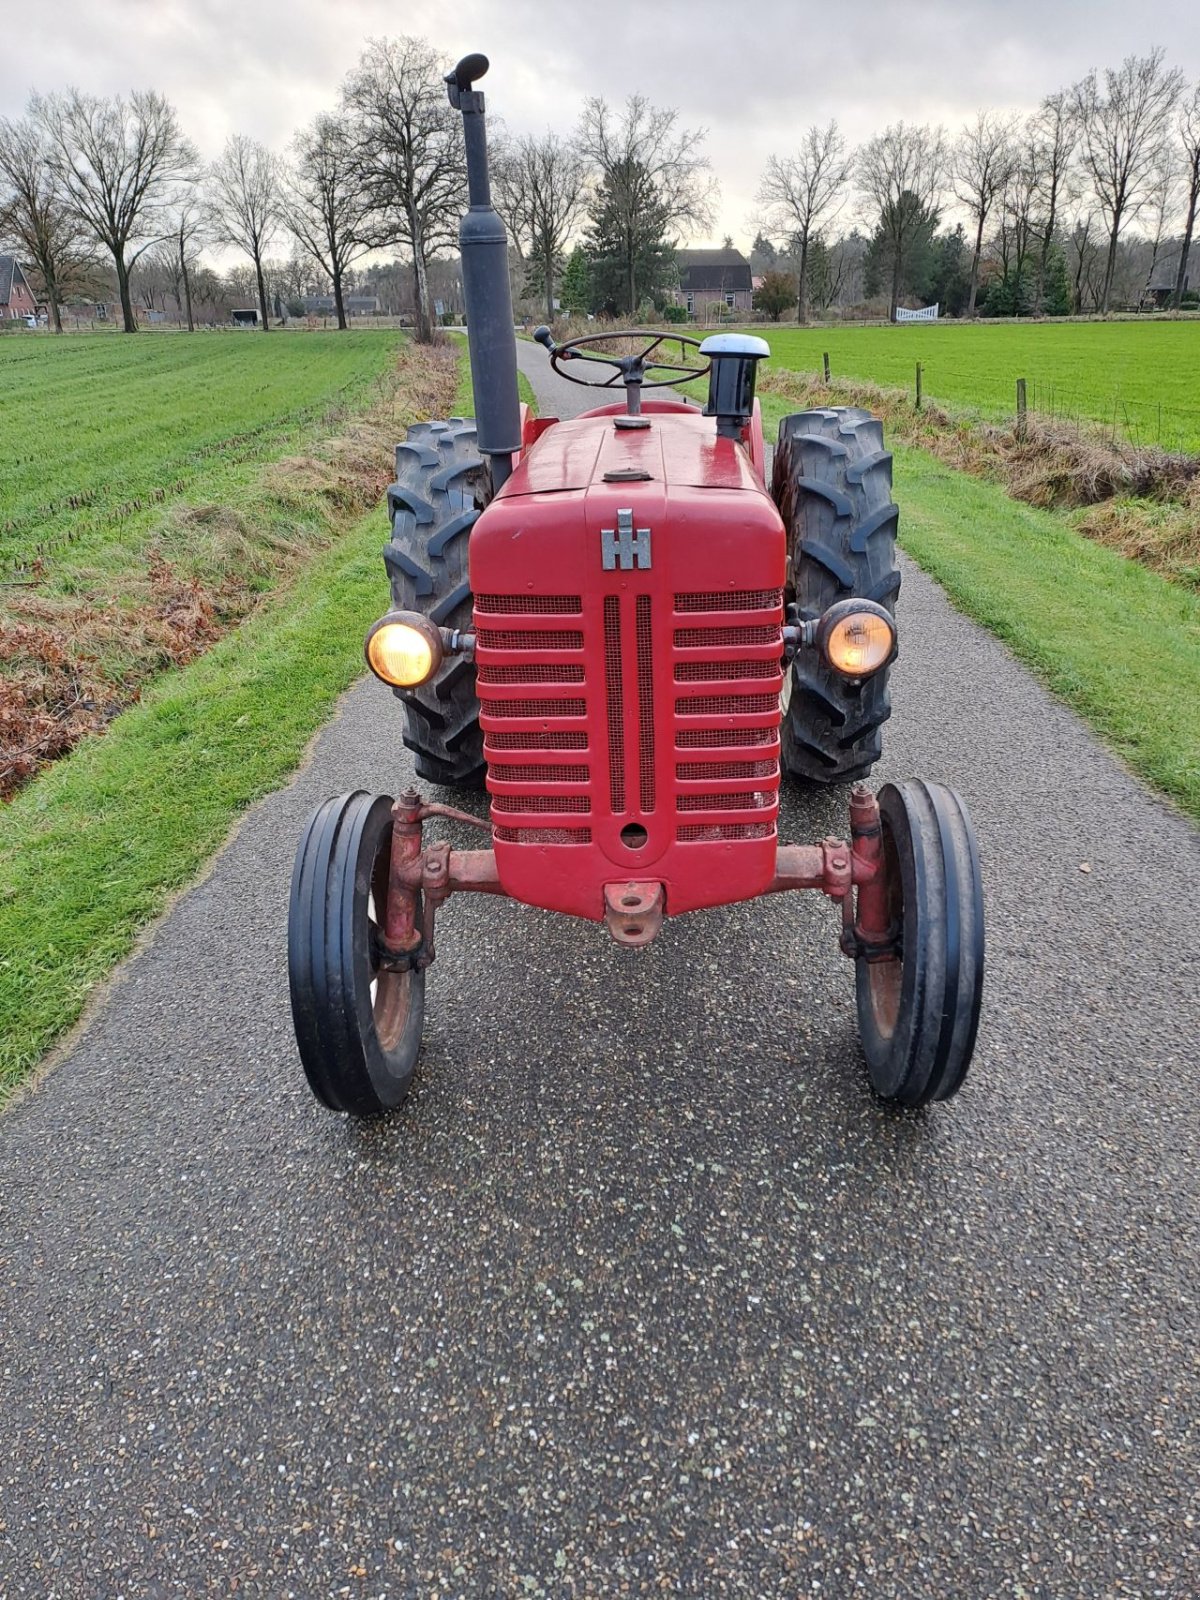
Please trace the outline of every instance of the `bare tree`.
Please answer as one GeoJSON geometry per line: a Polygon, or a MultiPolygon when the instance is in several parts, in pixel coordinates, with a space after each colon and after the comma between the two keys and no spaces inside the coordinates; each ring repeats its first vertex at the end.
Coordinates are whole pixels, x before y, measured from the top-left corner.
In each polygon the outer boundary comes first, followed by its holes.
{"type": "Polygon", "coordinates": [[[180,129],[174,108],[155,91],[134,91],[127,103],[121,96],[103,100],[70,88],[65,94],[33,99],[30,110],[47,137],[48,165],[68,207],[90,234],[113,255],[125,333],[137,332],[129,284],[130,271],[139,254],[162,236],[164,209],[181,185],[194,179],[198,156],[180,129]]]}
{"type": "Polygon", "coordinates": [[[890,314],[894,321],[903,279],[903,270],[914,240],[937,211],[945,179],[947,164],[943,130],[901,122],[891,125],[864,146],[857,161],[857,174],[861,189],[888,246],[892,270],[890,314]]]}
{"type": "Polygon", "coordinates": [[[380,235],[370,190],[359,184],[356,172],[354,139],[349,123],[343,118],[322,114],[306,129],[298,134],[293,143],[293,164],[287,184],[288,206],[287,225],[302,250],[331,281],[339,330],[348,328],[343,297],[346,271],[378,242],[380,235]]]}
{"type": "Polygon", "coordinates": [[[0,118],[0,234],[19,248],[35,274],[36,285],[48,304],[54,332],[62,333],[61,307],[64,297],[82,281],[95,262],[94,251],[76,216],[66,204],[49,167],[47,140],[43,128],[32,117],[16,121],[0,118]]]}
{"type": "Polygon", "coordinates": [[[1150,249],[1144,283],[1143,298],[1149,298],[1171,224],[1177,216],[1181,192],[1182,169],[1179,153],[1174,144],[1165,144],[1159,152],[1159,157],[1147,186],[1147,197],[1144,213],[1148,227],[1143,226],[1150,249]]]}
{"type": "Polygon", "coordinates": [[[1171,131],[1171,118],[1184,82],[1181,71],[1164,67],[1164,50],[1155,47],[1146,57],[1128,56],[1119,69],[1105,69],[1103,86],[1094,71],[1074,87],[1071,100],[1081,128],[1081,156],[1108,232],[1108,248],[1100,310],[1108,312],[1120,234],[1146,204],[1160,152],[1171,131]]]}
{"type": "Polygon", "coordinates": [[[835,120],[823,127],[810,125],[804,135],[797,153],[787,157],[770,156],[759,186],[757,200],[768,210],[768,225],[791,238],[797,259],[797,322],[806,321],[808,256],[812,241],[842,210],[855,159],[840,134],[835,120]]]}
{"type": "Polygon", "coordinates": [[[953,149],[951,167],[954,192],[976,226],[970,273],[967,316],[975,316],[980,264],[985,224],[998,199],[1010,184],[1018,164],[1012,122],[989,111],[980,111],[973,122],[965,125],[953,149]]]}
{"type": "Polygon", "coordinates": [[[461,118],[450,108],[443,79],[447,63],[424,39],[372,39],[343,86],[343,103],[353,122],[356,177],[380,222],[380,243],[398,244],[410,251],[414,283],[417,340],[430,343],[433,335],[428,286],[428,262],[441,250],[454,246],[466,183],[461,118]]]}
{"type": "Polygon", "coordinates": [[[583,215],[587,197],[587,169],[578,148],[549,131],[541,137],[527,136],[501,147],[494,168],[500,205],[517,242],[527,250],[541,277],[548,321],[554,318],[554,284],[566,246],[583,215]]]}
{"type": "Polygon", "coordinates": [[[168,247],[173,258],[172,275],[177,303],[185,312],[189,332],[194,332],[192,278],[199,262],[199,254],[204,228],[204,216],[203,203],[193,189],[180,194],[172,210],[171,231],[168,247]],[[182,287],[182,300],[179,292],[182,287]]]}
{"type": "Polygon", "coordinates": [[[1078,124],[1070,94],[1058,90],[1044,99],[1039,110],[1027,125],[1026,142],[1030,165],[1037,170],[1039,183],[1040,235],[1036,308],[1040,311],[1043,306],[1050,253],[1060,222],[1063,207],[1074,198],[1077,185],[1072,166],[1079,135],[1078,124]]]}
{"type": "Polygon", "coordinates": [[[252,259],[256,279],[262,331],[269,332],[269,307],[263,267],[264,254],[279,231],[283,220],[282,175],[280,163],[264,145],[239,134],[230,137],[220,159],[208,170],[207,205],[209,225],[216,239],[240,249],[252,259]]]}
{"type": "Polygon", "coordinates": [[[1179,129],[1183,149],[1186,202],[1185,222],[1180,255],[1173,295],[1173,304],[1176,309],[1180,308],[1187,281],[1187,271],[1200,197],[1200,82],[1182,108],[1179,129]]]}
{"type": "Polygon", "coordinates": [[[717,190],[708,159],[700,149],[706,130],[679,128],[677,110],[652,106],[642,94],[630,95],[620,112],[614,112],[602,98],[589,98],[585,103],[577,140],[583,156],[597,167],[608,217],[620,242],[622,274],[631,311],[637,308],[637,261],[645,243],[645,219],[652,216],[659,243],[673,229],[687,235],[698,228],[711,226],[717,190]]]}

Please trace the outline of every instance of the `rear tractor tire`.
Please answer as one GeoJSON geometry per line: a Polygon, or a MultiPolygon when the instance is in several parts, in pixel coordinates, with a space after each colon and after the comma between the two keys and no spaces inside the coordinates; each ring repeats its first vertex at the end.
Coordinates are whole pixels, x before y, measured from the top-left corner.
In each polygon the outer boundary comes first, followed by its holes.
{"type": "MultiPolygon", "coordinates": [[[[787,528],[789,549],[788,588],[802,620],[814,620],[837,601],[853,598],[876,601],[893,614],[901,579],[896,556],[897,508],[891,499],[892,457],[884,448],[882,423],[861,408],[830,408],[799,413],[782,419],[774,457],[772,493],[787,528]]],[[[882,753],[881,725],[891,716],[887,666],[858,684],[829,669],[814,649],[798,651],[785,681],[782,702],[781,759],[784,770],[798,779],[822,785],[856,782],[867,776],[882,753]]]]}
{"type": "Polygon", "coordinates": [[[884,785],[878,795],[889,919],[897,952],[889,959],[871,961],[861,953],[856,959],[856,991],[860,1038],[872,1086],[880,1099],[911,1108],[952,1097],[962,1085],[972,1057],[980,1012],[984,965],[984,920],[981,879],[974,832],[963,800],[950,788],[932,782],[910,781],[884,785]]]}
{"type": "MultiPolygon", "coordinates": [[[[468,579],[467,554],[470,530],[479,514],[487,481],[473,422],[456,419],[411,425],[405,443],[396,447],[396,479],[387,492],[392,537],[384,550],[394,608],[420,612],[442,627],[469,631],[472,624],[472,600],[468,579]]],[[[405,745],[414,752],[417,776],[446,787],[482,789],[486,773],[473,661],[453,655],[433,680],[417,689],[393,691],[404,704],[406,719],[405,745]]]]}

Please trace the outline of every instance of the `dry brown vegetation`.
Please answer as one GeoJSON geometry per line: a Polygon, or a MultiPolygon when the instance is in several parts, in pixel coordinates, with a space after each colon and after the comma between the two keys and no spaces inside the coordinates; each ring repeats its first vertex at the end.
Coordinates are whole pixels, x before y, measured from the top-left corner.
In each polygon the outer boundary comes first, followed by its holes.
{"type": "Polygon", "coordinates": [[[266,598],[279,593],[314,551],[326,547],[379,500],[392,476],[394,444],[409,421],[449,412],[459,377],[455,349],[406,346],[370,409],[302,456],[287,457],[265,466],[234,504],[170,504],[138,555],[115,571],[72,553],[69,570],[45,556],[12,582],[0,584],[0,798],[10,795],[47,763],[68,752],[86,735],[103,729],[163,669],[192,661],[266,598]]]}
{"type": "Polygon", "coordinates": [[[1157,448],[1135,448],[1092,431],[1055,425],[1030,414],[1024,440],[1013,429],[952,413],[928,402],[918,411],[907,391],[839,380],[826,385],[820,377],[794,372],[766,372],[760,382],[760,391],[804,408],[833,404],[860,404],[885,419],[891,437],[929,452],[947,465],[997,483],[1013,497],[1040,508],[1069,512],[1075,530],[1147,565],[1173,581],[1200,588],[1200,456],[1169,453],[1157,448]]]}

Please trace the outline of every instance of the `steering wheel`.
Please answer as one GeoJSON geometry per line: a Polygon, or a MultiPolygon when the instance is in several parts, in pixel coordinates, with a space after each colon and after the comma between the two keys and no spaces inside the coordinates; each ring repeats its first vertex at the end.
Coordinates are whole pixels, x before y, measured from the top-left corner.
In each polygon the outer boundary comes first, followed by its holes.
{"type": "Polygon", "coordinates": [[[663,343],[672,343],[700,350],[700,342],[682,334],[655,333],[645,330],[622,330],[585,335],[557,345],[548,329],[543,326],[534,331],[533,338],[549,351],[553,370],[565,379],[588,387],[611,388],[619,383],[642,388],[670,387],[679,381],[706,377],[710,369],[710,362],[695,366],[648,359],[663,343]],[[639,339],[650,341],[641,349],[631,354],[608,356],[594,353],[586,347],[614,341],[629,341],[639,339]],[[606,379],[576,375],[563,367],[576,362],[596,363],[617,369],[606,379]],[[648,371],[675,375],[647,380],[645,375],[648,371]]]}

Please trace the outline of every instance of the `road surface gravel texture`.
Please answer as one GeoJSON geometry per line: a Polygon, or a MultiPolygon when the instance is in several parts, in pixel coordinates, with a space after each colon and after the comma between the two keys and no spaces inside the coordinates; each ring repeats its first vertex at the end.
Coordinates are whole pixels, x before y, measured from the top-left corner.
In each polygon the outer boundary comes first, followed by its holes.
{"type": "MultiPolygon", "coordinates": [[[[601,928],[491,899],[452,900],[440,923],[418,1088],[400,1115],[364,1126],[326,1113],[306,1091],[292,1041],[285,979],[285,918],[292,853],[307,813],[328,794],[357,786],[393,793],[410,777],[396,704],[370,680],[348,693],[295,781],[250,812],[206,880],[181,900],[126,969],[65,1059],[0,1122],[0,1257],[4,1298],[0,1388],[0,1596],[23,1597],[843,1596],[1071,1600],[1200,1595],[1197,1251],[1200,1000],[1197,965],[1198,839],[910,563],[905,569],[896,704],[879,778],[924,774],[959,786],[978,824],[989,917],[988,989],[976,1065],[959,1099],[923,1114],[895,1114],[871,1099],[857,1051],[851,965],[836,951],[837,912],[818,895],[780,897],[669,922],[648,951],[618,949],[601,928]]],[[[804,842],[844,828],[845,792],[814,797],[787,788],[781,834],[804,842]]],[[[540,349],[521,347],[544,410],[578,408],[587,391],[551,381],[540,349]]]]}

